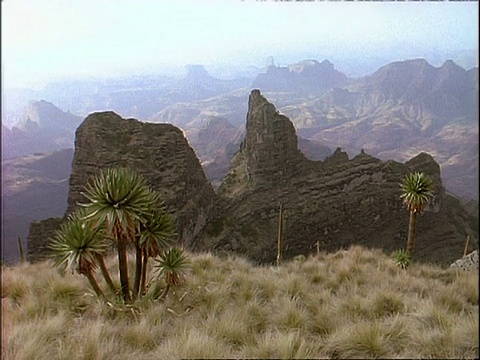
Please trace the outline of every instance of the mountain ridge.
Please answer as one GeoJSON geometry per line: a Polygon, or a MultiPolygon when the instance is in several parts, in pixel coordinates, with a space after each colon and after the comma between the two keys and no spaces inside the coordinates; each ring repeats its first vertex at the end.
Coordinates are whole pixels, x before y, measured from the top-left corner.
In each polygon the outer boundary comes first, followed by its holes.
{"type": "MultiPolygon", "coordinates": [[[[381,94],[370,96],[356,92],[362,79],[349,79],[348,85],[331,89],[319,96],[303,96],[290,92],[262,92],[277,105],[277,109],[291,119],[299,135],[299,148],[312,159],[322,160],[339,146],[351,156],[359,153],[361,149],[382,160],[393,159],[404,162],[423,151],[431,154],[440,165],[444,184],[448,191],[466,199],[478,199],[478,97],[473,105],[466,106],[472,114],[466,116],[460,112],[449,118],[442,118],[432,113],[426,106],[419,103],[415,106],[406,104],[404,99],[422,99],[411,92],[403,98],[403,103],[384,103],[378,108],[373,106],[381,100],[381,94]]],[[[167,121],[183,128],[193,148],[206,149],[201,157],[205,170],[213,184],[218,187],[227,171],[231,158],[243,139],[242,131],[247,113],[248,88],[244,87],[210,98],[168,106],[163,114],[169,114],[148,121],[160,122],[167,121]],[[206,143],[202,143],[198,135],[202,133],[214,138],[214,133],[209,134],[208,121],[212,118],[224,118],[239,129],[232,138],[217,143],[225,148],[214,149],[206,143]],[[179,112],[191,108],[183,116],[178,116],[179,112]]],[[[81,89],[81,83],[73,84],[71,88],[61,90],[65,97],[76,88],[75,94],[94,92],[113,107],[120,103],[138,108],[138,113],[150,111],[158,106],[144,102],[145,96],[161,101],[165,89],[175,83],[171,78],[139,78],[134,81],[98,84],[92,83],[90,88],[81,89]],[[139,91],[144,86],[147,90],[139,91]]],[[[51,138],[53,131],[43,131],[42,136],[32,135],[28,137],[18,122],[12,129],[2,126],[2,137],[3,157],[13,158],[20,154],[39,154],[65,147],[73,147],[74,130],[68,129],[69,135],[51,138]],[[47,139],[47,146],[42,146],[42,137],[47,139]],[[27,148],[25,144],[35,145],[27,148]]],[[[465,71],[449,60],[436,68],[421,60],[415,59],[396,63],[411,63],[430,75],[421,77],[410,84],[422,84],[424,89],[434,89],[444,96],[448,95],[447,88],[454,89],[459,81],[448,81],[448,77],[459,73],[462,87],[470,89],[470,94],[478,94],[478,66],[465,71]],[[435,80],[434,72],[442,75],[435,80]]],[[[31,111],[27,122],[24,110],[24,120],[30,129],[30,134],[39,134],[39,124],[49,124],[40,118],[42,111],[31,111]]],[[[462,100],[452,89],[453,100],[446,101],[449,105],[448,111],[453,112],[462,100]]],[[[302,65],[306,67],[326,62],[301,61],[286,68],[302,65]]],[[[200,73],[192,76],[210,76],[203,67],[197,69],[200,73]]],[[[81,98],[96,107],[99,103],[87,97],[81,98]]],[[[49,101],[40,102],[40,106],[53,103],[49,101]]],[[[70,113],[59,110],[59,115],[70,113]]],[[[184,81],[189,78],[188,71],[184,81]]],[[[379,69],[368,76],[373,76],[379,69]]]]}
{"type": "Polygon", "coordinates": [[[435,196],[427,211],[419,222],[416,257],[423,261],[450,262],[454,260],[447,251],[460,251],[468,232],[476,235],[468,214],[444,191],[439,166],[429,154],[421,153],[403,164],[392,160],[384,162],[362,151],[353,158],[339,148],[323,161],[310,161],[294,148],[298,142],[292,122],[262,96],[259,90],[253,90],[250,96],[246,138],[234,158],[229,172],[219,190],[219,195],[224,204],[220,212],[208,223],[194,247],[198,251],[214,249],[219,252],[238,252],[259,262],[275,262],[276,252],[279,205],[282,204],[287,217],[283,242],[283,257],[289,258],[314,252],[317,241],[322,249],[332,251],[354,244],[370,247],[379,247],[386,251],[392,251],[403,247],[406,238],[408,214],[400,199],[399,184],[404,176],[411,171],[422,171],[431,177],[435,185],[435,196]]]}
{"type": "Polygon", "coordinates": [[[305,60],[285,67],[281,67],[273,65],[268,66],[265,73],[260,73],[252,83],[252,88],[260,88],[264,91],[276,91],[274,92],[284,91],[314,94],[321,94],[327,90],[336,87],[340,87],[347,84],[348,80],[346,75],[334,69],[334,65],[327,60],[325,60],[320,63],[315,60],[305,60]]]}
{"type": "MultiPolygon", "coordinates": [[[[253,90],[249,98],[246,134],[238,152],[234,155],[229,172],[216,195],[207,180],[197,157],[180,130],[172,125],[142,123],[134,119],[124,119],[112,112],[95,113],[87,117],[77,131],[75,152],[70,179],[69,196],[67,214],[73,211],[82,198],[83,187],[96,172],[110,166],[128,166],[142,173],[156,190],[160,192],[167,206],[177,219],[180,240],[184,246],[195,251],[211,251],[219,253],[239,253],[259,263],[272,263],[276,256],[278,220],[278,208],[281,203],[286,213],[282,254],[285,259],[314,252],[317,243],[326,251],[333,251],[355,244],[391,251],[404,247],[408,225],[408,213],[399,196],[399,182],[410,171],[423,171],[433,179],[435,196],[418,224],[416,260],[450,264],[463,249],[466,236],[471,235],[472,243],[478,243],[478,230],[473,227],[472,218],[457,199],[446,194],[443,187],[439,165],[429,154],[421,153],[403,164],[392,160],[384,162],[362,151],[351,159],[340,147],[322,161],[310,161],[298,149],[298,136],[291,120],[280,112],[257,90],[253,90]]],[[[49,219],[31,224],[28,241],[29,257],[33,261],[44,254],[45,241],[59,223],[59,219],[49,219]]]]}
{"type": "Polygon", "coordinates": [[[80,117],[74,115],[69,112],[65,112],[49,102],[43,100],[39,101],[30,101],[25,108],[22,118],[16,125],[9,129],[2,125],[2,159],[10,159],[31,154],[55,151],[73,147],[75,136],[75,130],[82,121],[80,117]]]}

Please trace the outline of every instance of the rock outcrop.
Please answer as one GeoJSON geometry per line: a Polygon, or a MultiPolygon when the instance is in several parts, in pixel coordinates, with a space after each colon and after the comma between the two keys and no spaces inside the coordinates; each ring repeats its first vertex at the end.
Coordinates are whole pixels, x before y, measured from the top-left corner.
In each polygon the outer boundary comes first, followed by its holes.
{"type": "MultiPolygon", "coordinates": [[[[470,234],[473,244],[478,244],[478,227],[473,217],[467,213],[459,200],[445,193],[438,164],[429,154],[421,153],[405,163],[393,161],[382,161],[362,151],[352,159],[340,147],[322,161],[309,160],[298,150],[298,140],[293,123],[262,96],[259,90],[253,90],[249,98],[245,139],[233,159],[229,171],[216,196],[203,171],[199,161],[180,130],[172,125],[143,123],[133,119],[124,120],[113,112],[96,113],[87,117],[76,132],[76,143],[70,185],[67,214],[73,211],[83,200],[82,191],[90,179],[102,169],[112,166],[128,166],[143,174],[152,186],[161,193],[169,211],[176,215],[181,242],[193,251],[233,252],[262,263],[274,262],[277,255],[277,241],[280,205],[283,211],[282,254],[284,259],[315,252],[318,244],[323,251],[334,251],[354,245],[381,248],[388,253],[405,247],[408,228],[408,213],[400,198],[399,184],[408,172],[423,171],[434,181],[435,197],[418,220],[415,253],[415,261],[428,261],[451,265],[455,255],[462,252],[465,237],[470,234]]],[[[50,230],[54,220],[47,223],[33,224],[29,239],[36,245],[40,239],[46,239],[41,230],[50,230]]]]}
{"type": "Polygon", "coordinates": [[[460,269],[464,271],[468,271],[477,270],[478,272],[479,266],[479,259],[478,250],[476,250],[469,254],[468,254],[460,259],[451,264],[450,268],[456,268],[460,269]]]}
{"type": "Polygon", "coordinates": [[[409,159],[420,150],[433,154],[441,166],[445,187],[451,192],[466,199],[478,199],[478,160],[479,132],[478,119],[479,115],[478,94],[478,69],[467,71],[448,60],[440,67],[436,68],[421,59],[416,59],[391,63],[382,67],[371,75],[357,79],[343,89],[336,88],[329,90],[320,97],[280,109],[293,120],[302,137],[318,141],[331,148],[340,146],[350,153],[357,153],[362,148],[374,156],[384,160],[391,159],[403,162],[409,159]]]}
{"type": "MultiPolygon", "coordinates": [[[[142,174],[153,188],[160,193],[168,211],[174,215],[177,221],[179,239],[184,246],[189,247],[205,223],[214,204],[215,194],[213,188],[207,180],[200,163],[193,150],[189,145],[181,130],[172,125],[143,123],[134,119],[124,119],[112,112],[103,112],[89,115],[78,128],[76,132],[75,151],[69,183],[68,206],[65,217],[76,209],[79,203],[87,202],[82,193],[89,181],[103,169],[115,166],[129,167],[142,174]]],[[[48,238],[34,227],[43,227],[42,221],[30,228],[29,249],[48,238]]],[[[34,250],[29,252],[31,261],[35,258],[34,250]]],[[[44,228],[51,228],[45,224],[44,228]]]]}
{"type": "Polygon", "coordinates": [[[334,69],[334,65],[327,60],[325,60],[320,63],[315,60],[306,60],[299,63],[290,65],[287,67],[279,67],[272,65],[268,66],[266,72],[259,74],[253,83],[252,87],[260,88],[264,91],[283,91],[305,93],[316,94],[320,94],[335,87],[345,86],[348,82],[346,75],[334,69]]]}
{"type": "Polygon", "coordinates": [[[29,262],[37,262],[50,259],[48,246],[50,242],[46,239],[52,238],[55,234],[55,232],[61,225],[65,221],[64,218],[58,217],[60,218],[50,218],[40,221],[35,221],[30,224],[29,232],[27,240],[27,258],[29,262]]]}
{"type": "Polygon", "coordinates": [[[412,171],[424,171],[435,183],[435,197],[425,213],[419,218],[415,258],[420,260],[450,263],[454,260],[451,254],[460,253],[467,234],[476,234],[472,226],[470,217],[456,200],[444,193],[439,166],[430,155],[422,153],[404,164],[393,161],[382,161],[362,152],[351,159],[339,148],[323,161],[312,161],[307,159],[298,151],[295,130],[289,119],[276,111],[275,107],[264,98],[257,89],[250,94],[247,121],[247,133],[239,152],[235,155],[229,172],[219,190],[223,203],[221,212],[207,224],[195,245],[195,249],[202,250],[232,251],[243,254],[260,262],[273,262],[276,256],[279,204],[284,208],[283,256],[287,258],[315,252],[317,240],[322,250],[332,251],[358,244],[368,247],[379,247],[388,252],[404,247],[408,228],[408,213],[400,198],[399,184],[405,175],[412,171]]]}

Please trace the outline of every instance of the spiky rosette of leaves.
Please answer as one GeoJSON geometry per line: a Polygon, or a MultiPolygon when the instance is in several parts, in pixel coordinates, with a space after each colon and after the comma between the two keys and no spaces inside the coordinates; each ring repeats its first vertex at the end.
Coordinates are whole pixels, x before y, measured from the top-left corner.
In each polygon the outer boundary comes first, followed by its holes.
{"type": "Polygon", "coordinates": [[[102,256],[109,250],[111,243],[106,237],[103,229],[98,227],[93,226],[91,221],[86,220],[84,210],[80,210],[69,217],[68,221],[62,224],[55,234],[49,245],[51,251],[55,261],[53,266],[64,266],[65,270],[75,270],[81,274],[86,275],[94,271],[97,267],[96,260],[97,256],[102,256]]]}
{"type": "Polygon", "coordinates": [[[143,176],[131,169],[123,168],[110,168],[95,177],[93,183],[87,186],[84,195],[90,202],[82,205],[88,213],[87,218],[98,224],[105,224],[107,234],[115,240],[118,252],[120,280],[124,302],[131,302],[131,296],[129,288],[128,261],[127,247],[129,243],[135,243],[137,250],[136,282],[134,286],[138,287],[141,268],[141,252],[136,242],[138,238],[136,235],[141,223],[145,223],[149,215],[160,201],[157,193],[151,190],[143,176]]]}
{"type": "Polygon", "coordinates": [[[163,210],[159,209],[154,211],[147,217],[147,221],[141,225],[139,243],[149,257],[154,257],[160,255],[165,248],[169,246],[176,236],[176,224],[174,219],[171,215],[166,213],[163,210]]]}
{"type": "Polygon", "coordinates": [[[147,222],[140,224],[140,233],[136,241],[137,257],[137,264],[134,288],[135,294],[141,297],[145,292],[148,279],[148,259],[160,255],[176,236],[176,225],[173,217],[163,211],[163,207],[159,207],[152,212],[147,218],[147,222]]]}
{"type": "Polygon", "coordinates": [[[176,285],[179,283],[180,275],[190,266],[190,262],[184,250],[179,248],[174,247],[162,253],[158,259],[155,259],[156,263],[155,267],[158,272],[158,277],[163,277],[165,281],[168,286],[172,285],[176,285]]]}
{"type": "Polygon", "coordinates": [[[158,194],[151,190],[144,177],[138,173],[130,169],[124,168],[110,168],[95,177],[92,183],[87,186],[84,195],[90,202],[81,205],[87,208],[88,218],[94,219],[97,223],[105,223],[107,228],[108,233],[112,233],[114,227],[119,226],[124,232],[131,231],[137,227],[139,223],[145,222],[148,215],[159,201],[158,194]]]}
{"type": "Polygon", "coordinates": [[[400,196],[407,207],[409,211],[413,211],[415,213],[420,213],[423,211],[429,200],[433,196],[432,181],[423,173],[419,172],[415,172],[407,175],[404,179],[400,186],[402,193],[400,196]]]}
{"type": "Polygon", "coordinates": [[[403,269],[405,269],[409,266],[411,262],[411,258],[410,257],[406,251],[402,249],[398,250],[394,253],[393,258],[395,262],[395,264],[403,269]]]}

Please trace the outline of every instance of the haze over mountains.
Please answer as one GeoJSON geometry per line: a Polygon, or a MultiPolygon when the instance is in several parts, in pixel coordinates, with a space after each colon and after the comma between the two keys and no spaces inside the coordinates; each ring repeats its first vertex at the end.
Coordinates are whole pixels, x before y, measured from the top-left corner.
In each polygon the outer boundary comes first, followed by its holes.
{"type": "MultiPolygon", "coordinates": [[[[260,263],[275,262],[277,242],[278,208],[281,203],[285,211],[284,234],[282,251],[284,259],[315,252],[315,243],[319,242],[322,249],[329,251],[347,248],[353,244],[381,248],[388,252],[397,249],[407,233],[408,213],[399,196],[399,181],[410,171],[423,171],[432,179],[434,196],[418,224],[416,259],[450,264],[463,249],[465,236],[470,235],[473,244],[477,244],[478,227],[476,222],[456,198],[444,193],[439,166],[430,155],[422,152],[404,164],[390,160],[384,162],[363,152],[351,158],[339,148],[323,161],[310,161],[298,150],[298,139],[292,122],[282,114],[256,89],[249,96],[245,136],[229,167],[228,173],[216,194],[206,177],[199,160],[180,129],[170,124],[145,123],[134,119],[124,119],[113,112],[100,112],[89,115],[76,131],[75,152],[69,184],[68,207],[64,218],[85,202],[84,187],[98,171],[116,165],[134,169],[143,175],[152,187],[160,193],[167,209],[176,219],[180,243],[188,249],[215,252],[240,254],[260,263]]],[[[31,224],[28,240],[28,253],[30,261],[37,261],[48,255],[45,246],[62,219],[51,218],[31,224]]]]}
{"type": "Polygon", "coordinates": [[[49,102],[43,100],[39,101],[31,101],[25,106],[23,114],[20,121],[10,130],[2,124],[2,159],[9,159],[21,156],[37,153],[49,152],[63,149],[72,148],[75,130],[79,126],[83,119],[68,112],[63,111],[49,102]]]}
{"type": "Polygon", "coordinates": [[[17,238],[21,237],[26,253],[26,244],[30,222],[48,217],[61,216],[66,210],[69,184],[69,179],[73,157],[73,149],[65,149],[50,153],[31,155],[2,161],[2,183],[3,187],[2,200],[3,207],[2,212],[2,260],[10,263],[19,259],[17,238]]]}
{"type": "MultiPolygon", "coordinates": [[[[422,58],[386,64],[370,75],[354,79],[349,78],[328,61],[307,60],[286,66],[269,66],[253,77],[254,72],[245,72],[245,77],[223,80],[211,76],[202,65],[189,66],[183,78],[155,77],[133,77],[108,81],[76,81],[51,84],[40,91],[29,90],[5,93],[6,104],[2,119],[2,160],[11,159],[30,154],[46,157],[51,156],[37,154],[73,147],[76,129],[87,115],[95,111],[112,110],[126,118],[131,117],[154,123],[170,123],[182,129],[200,160],[208,178],[216,188],[228,172],[230,161],[239,148],[245,134],[245,123],[248,107],[248,97],[252,88],[259,88],[266,97],[275,104],[279,112],[288,116],[297,130],[299,148],[309,159],[322,160],[332,154],[334,149],[341,147],[353,157],[363,149],[368,153],[383,160],[391,159],[403,162],[423,151],[429,153],[440,164],[443,183],[447,190],[465,199],[478,199],[478,68],[464,69],[450,60],[435,68],[422,58]]],[[[18,162],[9,160],[6,172],[28,174],[29,161],[18,162]]],[[[18,212],[12,210],[10,198],[4,210],[4,219],[11,215],[16,217],[18,212]]],[[[61,206],[51,205],[58,212],[44,216],[62,216],[67,200],[61,206]]],[[[21,200],[25,207],[38,208],[38,200],[29,202],[28,198],[21,200]]],[[[1,241],[16,242],[17,235],[13,233],[1,241]]],[[[46,174],[35,174],[37,180],[46,174]]],[[[7,191],[11,184],[4,181],[7,191]]],[[[21,193],[22,186],[16,185],[21,193]]]]}

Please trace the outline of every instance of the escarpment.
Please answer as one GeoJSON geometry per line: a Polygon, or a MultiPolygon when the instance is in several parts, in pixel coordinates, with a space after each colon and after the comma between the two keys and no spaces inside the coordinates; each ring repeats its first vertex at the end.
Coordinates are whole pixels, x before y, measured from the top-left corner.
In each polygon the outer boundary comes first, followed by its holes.
{"type": "MultiPolygon", "coordinates": [[[[79,204],[87,201],[82,194],[87,184],[103,169],[116,166],[132,168],[144,176],[153,189],[159,192],[168,212],[172,213],[176,219],[180,242],[188,248],[208,219],[214,204],[215,194],[213,188],[206,178],[200,163],[184,136],[182,131],[173,125],[144,123],[133,119],[124,119],[112,112],[103,112],[89,115],[78,128],[76,132],[75,151],[69,183],[68,206],[65,217],[77,209],[79,204]]],[[[38,257],[33,249],[42,248],[41,244],[52,235],[58,221],[47,220],[32,224],[29,236],[29,256],[32,260],[38,257]]]]}
{"type": "Polygon", "coordinates": [[[213,188],[207,180],[198,159],[179,128],[169,124],[160,124],[144,123],[134,119],[125,120],[113,112],[105,112],[89,115],[76,132],[75,152],[70,180],[67,214],[73,211],[78,204],[86,201],[82,194],[85,185],[99,170],[114,166],[129,167],[142,174],[151,186],[160,193],[168,211],[176,216],[181,243],[188,245],[195,237],[207,218],[215,196],[213,188]]]}
{"type": "Polygon", "coordinates": [[[400,198],[399,184],[407,173],[414,171],[423,171],[434,181],[435,197],[418,220],[415,260],[446,262],[456,259],[453,254],[461,254],[467,234],[477,234],[466,211],[449,196],[445,195],[438,163],[428,154],[422,153],[404,164],[393,161],[381,161],[363,152],[352,158],[339,148],[323,161],[312,161],[305,158],[297,149],[297,136],[290,120],[276,111],[274,105],[268,102],[257,89],[250,94],[247,118],[247,133],[239,151],[233,159],[230,170],[219,190],[219,195],[224,202],[222,213],[208,223],[194,244],[195,248],[240,253],[260,262],[272,262],[276,259],[280,204],[283,210],[282,254],[284,258],[315,252],[318,246],[321,250],[331,251],[346,248],[352,244],[381,248],[388,252],[405,247],[408,227],[408,213],[400,198]]]}
{"type": "MultiPolygon", "coordinates": [[[[268,263],[276,260],[280,206],[283,210],[281,239],[282,259],[288,259],[300,254],[306,255],[318,250],[334,251],[354,244],[382,249],[388,253],[405,247],[408,228],[408,213],[400,197],[399,184],[410,171],[423,171],[433,180],[435,196],[423,214],[418,218],[414,260],[450,264],[462,254],[467,236],[471,236],[470,244],[478,247],[478,226],[457,199],[444,192],[439,164],[428,154],[421,153],[405,163],[393,161],[382,161],[362,151],[352,158],[340,148],[323,161],[310,161],[298,149],[298,139],[292,122],[263,97],[259,90],[253,90],[250,95],[245,138],[233,159],[228,173],[216,194],[208,182],[198,159],[180,130],[172,125],[143,123],[133,119],[124,120],[113,112],[96,113],[88,116],[77,130],[66,216],[75,210],[79,203],[85,202],[82,192],[90,179],[101,170],[113,166],[131,167],[144,175],[153,188],[160,192],[169,212],[173,213],[177,220],[180,241],[190,250],[240,254],[260,263],[268,263]]],[[[51,236],[58,223],[54,218],[32,224],[29,239],[29,256],[31,260],[39,256],[33,249],[43,249],[41,245],[51,236]]]]}

